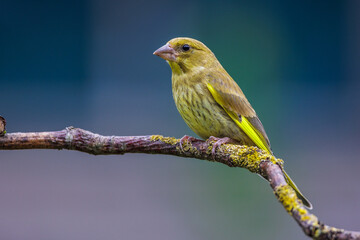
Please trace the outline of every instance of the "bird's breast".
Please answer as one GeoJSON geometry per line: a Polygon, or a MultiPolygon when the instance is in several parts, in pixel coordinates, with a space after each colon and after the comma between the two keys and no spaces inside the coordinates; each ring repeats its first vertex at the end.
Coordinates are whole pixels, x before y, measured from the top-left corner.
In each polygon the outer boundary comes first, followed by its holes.
{"type": "Polygon", "coordinates": [[[191,82],[184,79],[173,79],[173,95],[176,106],[183,119],[187,124],[196,134],[205,139],[211,136],[220,137],[232,137],[236,139],[234,136],[241,136],[241,131],[232,120],[221,106],[213,98],[206,85],[206,81],[201,81],[191,82]],[[177,82],[178,80],[182,80],[181,82],[177,82]]]}

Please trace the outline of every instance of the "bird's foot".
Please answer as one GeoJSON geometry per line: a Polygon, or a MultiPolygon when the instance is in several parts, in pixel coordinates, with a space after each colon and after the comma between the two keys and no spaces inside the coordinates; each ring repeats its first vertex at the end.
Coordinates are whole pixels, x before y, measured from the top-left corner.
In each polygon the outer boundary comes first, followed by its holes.
{"type": "Polygon", "coordinates": [[[195,138],[187,135],[184,135],[180,140],[180,147],[183,152],[185,152],[185,148],[184,148],[186,144],[190,144],[194,141],[198,139],[195,138]]]}
{"type": "Polygon", "coordinates": [[[223,144],[232,143],[236,143],[236,141],[228,137],[220,138],[215,137],[211,136],[210,136],[208,140],[209,141],[215,141],[212,146],[212,154],[213,158],[215,158],[216,150],[219,147],[223,144]]]}

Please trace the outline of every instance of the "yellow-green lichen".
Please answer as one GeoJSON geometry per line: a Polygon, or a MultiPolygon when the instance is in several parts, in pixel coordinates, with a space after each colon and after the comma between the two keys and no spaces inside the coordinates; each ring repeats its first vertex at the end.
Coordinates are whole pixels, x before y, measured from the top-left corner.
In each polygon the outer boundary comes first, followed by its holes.
{"type": "Polygon", "coordinates": [[[186,140],[184,142],[183,140],[181,146],[183,151],[185,152],[189,152],[194,155],[195,158],[197,156],[200,155],[200,153],[198,149],[192,145],[190,141],[186,140]]]}
{"type": "Polygon", "coordinates": [[[173,137],[164,137],[161,135],[152,135],[150,138],[151,141],[159,141],[163,142],[167,144],[174,145],[178,143],[179,143],[180,140],[173,137]]]}
{"type": "Polygon", "coordinates": [[[191,144],[191,141],[188,141],[186,138],[185,140],[181,142],[181,147],[180,144],[180,139],[177,139],[173,137],[164,137],[160,135],[152,135],[150,138],[151,141],[159,141],[163,142],[167,144],[174,145],[178,144],[180,145],[175,148],[179,151],[192,153],[191,154],[195,157],[200,156],[201,154],[199,150],[191,144]]]}
{"type": "MultiPolygon", "coordinates": [[[[223,152],[223,154],[229,155],[230,160],[235,167],[240,167],[248,169],[252,172],[259,173],[260,171],[259,166],[262,161],[270,161],[275,164],[283,165],[283,161],[274,157],[274,156],[261,150],[254,146],[235,145],[231,144],[227,144],[222,146],[218,149],[223,152]]],[[[209,146],[208,151],[211,152],[212,146],[209,146]]]]}
{"type": "Polygon", "coordinates": [[[305,221],[310,223],[314,226],[318,226],[319,224],[317,217],[315,215],[308,213],[304,206],[298,198],[296,194],[296,193],[291,186],[287,185],[280,185],[282,186],[278,186],[275,190],[275,193],[279,200],[290,215],[294,215],[292,214],[295,213],[300,216],[300,221],[305,221]]]}
{"type": "Polygon", "coordinates": [[[342,233],[346,230],[342,229],[339,229],[334,227],[330,227],[326,225],[321,225],[321,228],[316,228],[313,233],[314,240],[322,236],[320,235],[326,235],[330,233],[332,233],[334,236],[337,232],[337,234],[342,233]]]}

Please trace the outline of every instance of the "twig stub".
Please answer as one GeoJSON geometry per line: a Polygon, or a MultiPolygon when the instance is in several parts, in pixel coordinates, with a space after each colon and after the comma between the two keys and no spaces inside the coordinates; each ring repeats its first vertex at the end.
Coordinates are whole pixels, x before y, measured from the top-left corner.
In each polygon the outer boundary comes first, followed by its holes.
{"type": "Polygon", "coordinates": [[[4,119],[1,115],[0,117],[0,136],[4,136],[6,132],[6,122],[5,117],[4,119]]]}

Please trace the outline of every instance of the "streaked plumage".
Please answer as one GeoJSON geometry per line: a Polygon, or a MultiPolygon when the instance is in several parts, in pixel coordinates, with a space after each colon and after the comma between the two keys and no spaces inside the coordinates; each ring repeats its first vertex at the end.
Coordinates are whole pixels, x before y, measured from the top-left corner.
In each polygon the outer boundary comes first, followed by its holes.
{"type": "MultiPolygon", "coordinates": [[[[165,45],[153,53],[168,61],[172,71],[172,85],[173,95],[177,109],[189,127],[198,135],[204,139],[206,139],[212,136],[218,138],[229,138],[236,141],[239,144],[256,146],[272,154],[269,140],[263,126],[256,113],[237,84],[225,70],[221,65],[209,48],[199,41],[189,38],[174,38],[165,45]]],[[[305,205],[311,208],[311,204],[300,192],[292,181],[284,171],[284,176],[303,201],[305,205]]]]}

